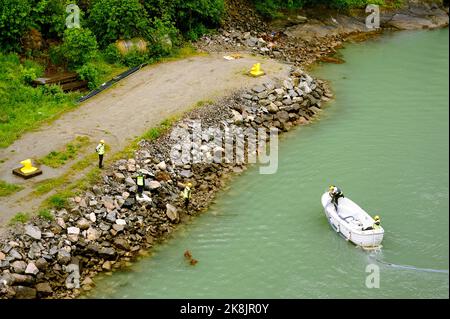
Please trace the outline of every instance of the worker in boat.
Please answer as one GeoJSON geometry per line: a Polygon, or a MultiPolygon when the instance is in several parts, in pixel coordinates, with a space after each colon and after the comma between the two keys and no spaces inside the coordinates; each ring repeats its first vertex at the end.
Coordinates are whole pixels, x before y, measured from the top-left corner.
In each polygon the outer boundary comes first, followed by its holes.
{"type": "Polygon", "coordinates": [[[183,200],[184,200],[185,209],[188,211],[188,207],[191,199],[191,193],[192,183],[188,182],[185,187],[182,193],[183,200]]]}
{"type": "Polygon", "coordinates": [[[136,177],[137,193],[140,196],[142,196],[143,191],[145,187],[145,180],[144,175],[142,170],[140,170],[138,176],[136,177]]]}
{"type": "Polygon", "coordinates": [[[375,216],[374,217],[374,223],[373,225],[362,229],[363,230],[376,230],[380,228],[381,227],[380,225],[381,221],[379,216],[377,215],[375,216]]]}
{"type": "Polygon", "coordinates": [[[98,155],[99,161],[99,168],[102,168],[103,166],[103,157],[105,153],[105,141],[102,139],[98,145],[97,144],[96,151],[98,155]]]}
{"type": "Polygon", "coordinates": [[[380,228],[381,226],[380,227],[381,222],[380,218],[377,214],[374,218],[374,222],[373,229],[375,230],[380,228]]]}
{"type": "Polygon", "coordinates": [[[329,194],[331,198],[331,203],[333,203],[335,207],[336,211],[337,210],[338,204],[338,199],[340,198],[344,198],[343,191],[342,193],[341,189],[333,185],[332,184],[329,188],[329,194]]]}

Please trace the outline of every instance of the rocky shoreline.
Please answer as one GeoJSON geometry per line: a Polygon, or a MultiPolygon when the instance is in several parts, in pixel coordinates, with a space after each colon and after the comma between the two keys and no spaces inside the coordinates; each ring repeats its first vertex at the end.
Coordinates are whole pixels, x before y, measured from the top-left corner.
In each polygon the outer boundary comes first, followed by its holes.
{"type": "Polygon", "coordinates": [[[335,10],[317,9],[301,10],[282,19],[268,23],[255,14],[244,0],[230,0],[228,11],[232,13],[225,22],[217,34],[205,36],[195,44],[198,50],[206,52],[242,51],[274,58],[306,68],[318,61],[341,63],[338,59],[329,59],[345,41],[362,41],[386,31],[430,29],[447,27],[449,23],[449,9],[437,1],[426,1],[408,0],[401,8],[381,10],[380,15],[380,30],[368,30],[364,22],[368,14],[362,9],[344,13],[335,10]]]}
{"type": "MultiPolygon", "coordinates": [[[[246,167],[245,163],[239,163],[221,156],[220,162],[190,164],[185,162],[174,163],[170,154],[177,142],[167,133],[153,141],[142,140],[134,158],[116,161],[103,175],[103,180],[81,196],[71,199],[71,208],[54,211],[55,221],[49,221],[37,218],[24,225],[19,225],[10,230],[8,238],[0,251],[0,297],[5,298],[74,298],[84,291],[90,291],[94,284],[92,278],[99,273],[129,266],[130,262],[150,249],[156,243],[168,235],[181,223],[205,210],[213,200],[216,193],[225,185],[227,177],[243,171],[246,167]],[[144,170],[146,177],[145,201],[136,198],[137,187],[135,182],[138,170],[144,170]],[[184,209],[180,194],[187,182],[193,183],[192,201],[189,213],[184,209]]],[[[213,104],[203,106],[186,114],[174,127],[181,127],[195,135],[195,126],[199,119],[202,126],[223,129],[233,127],[263,129],[268,132],[274,126],[281,132],[289,131],[294,126],[307,123],[319,113],[323,103],[331,98],[332,94],[324,82],[314,79],[300,69],[293,69],[290,77],[285,79],[270,79],[263,85],[236,93],[213,104]]],[[[190,153],[205,152],[214,155],[225,153],[223,146],[199,135],[198,141],[188,145],[190,153]]]]}
{"type": "MultiPolygon", "coordinates": [[[[221,162],[201,163],[174,163],[172,154],[177,142],[171,138],[171,130],[153,141],[141,140],[133,158],[118,160],[104,172],[102,181],[84,193],[70,200],[70,208],[51,211],[56,218],[52,221],[36,218],[25,224],[12,227],[0,244],[0,298],[74,298],[96,286],[93,279],[99,272],[109,272],[126,267],[174,231],[178,225],[206,210],[219,190],[227,183],[228,178],[245,170],[247,166],[222,156],[221,162]],[[139,170],[144,170],[146,174],[145,200],[136,199],[137,187],[135,181],[139,170]],[[191,208],[188,212],[184,209],[180,193],[189,181],[193,184],[191,208]]],[[[323,106],[333,95],[325,82],[311,77],[303,70],[310,64],[327,56],[351,36],[367,33],[353,27],[361,23],[351,18],[344,31],[330,32],[319,35],[323,21],[295,24],[282,31],[272,32],[269,26],[253,14],[249,19],[242,21],[236,16],[224,24],[224,28],[215,36],[205,37],[195,45],[201,50],[208,51],[244,50],[293,63],[290,77],[282,79],[268,79],[265,84],[237,92],[214,103],[197,108],[184,115],[173,127],[180,127],[192,135],[196,134],[196,121],[200,120],[203,127],[258,129],[268,132],[274,126],[281,132],[289,131],[294,126],[307,124],[319,114],[323,106]],[[304,33],[312,36],[307,38],[304,33]]],[[[224,153],[223,146],[200,135],[188,147],[191,154],[207,153],[211,156],[224,153]]],[[[343,25],[346,18],[335,16],[334,20],[343,25]]],[[[427,15],[432,10],[443,13],[441,8],[428,7],[427,15]]],[[[436,25],[446,25],[443,17],[436,25]]],[[[424,20],[416,20],[416,25],[424,25],[424,20]]],[[[238,5],[240,1],[229,1],[238,5]]]]}

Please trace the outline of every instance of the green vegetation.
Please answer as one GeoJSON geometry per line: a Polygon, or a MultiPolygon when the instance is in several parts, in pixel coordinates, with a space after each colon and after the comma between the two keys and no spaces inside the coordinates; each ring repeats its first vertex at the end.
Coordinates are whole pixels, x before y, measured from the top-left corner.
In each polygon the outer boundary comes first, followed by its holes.
{"type": "Polygon", "coordinates": [[[88,145],[90,141],[87,136],[78,136],[75,140],[65,146],[64,150],[60,151],[53,151],[48,154],[44,157],[36,161],[40,164],[46,165],[53,168],[57,168],[63,166],[67,161],[75,158],[79,152],[88,145]]]}
{"type": "Polygon", "coordinates": [[[38,216],[43,219],[50,221],[54,220],[54,215],[47,209],[43,209],[38,212],[38,216]]]}
{"type": "Polygon", "coordinates": [[[9,223],[12,225],[20,223],[25,223],[30,219],[30,215],[27,213],[19,212],[13,217],[11,219],[9,223]]]}
{"type": "Polygon", "coordinates": [[[287,0],[253,0],[256,9],[264,16],[268,18],[276,18],[282,16],[281,10],[289,10],[315,6],[325,6],[336,9],[345,10],[356,8],[362,8],[369,4],[375,4],[386,7],[400,7],[404,0],[287,0]]]}
{"type": "Polygon", "coordinates": [[[88,89],[93,89],[126,69],[144,63],[155,63],[193,55],[194,48],[184,41],[196,39],[218,25],[224,13],[224,0],[97,0],[93,1],[53,0],[0,0],[0,106],[0,147],[7,147],[25,132],[36,128],[44,122],[53,120],[63,113],[75,107],[80,93],[65,93],[57,86],[42,86],[35,88],[31,86],[33,80],[44,75],[44,69],[55,69],[78,72],[80,79],[88,81],[88,89]],[[81,10],[81,28],[66,29],[65,23],[68,15],[65,10],[68,3],[77,3],[81,10]],[[137,37],[148,43],[143,49],[129,49],[125,52],[120,52],[117,40],[129,40],[137,37]]]}
{"type": "Polygon", "coordinates": [[[0,180],[0,197],[3,197],[8,196],[23,189],[23,187],[15,184],[11,184],[4,181],[0,180]]]}
{"type": "Polygon", "coordinates": [[[45,121],[52,119],[65,111],[72,109],[75,105],[74,100],[80,95],[76,93],[65,94],[58,86],[42,86],[35,88],[28,85],[30,80],[42,75],[43,71],[42,66],[33,61],[27,60],[20,62],[20,57],[16,54],[0,54],[0,147],[6,147],[26,131],[31,130],[35,128],[45,121]]]}

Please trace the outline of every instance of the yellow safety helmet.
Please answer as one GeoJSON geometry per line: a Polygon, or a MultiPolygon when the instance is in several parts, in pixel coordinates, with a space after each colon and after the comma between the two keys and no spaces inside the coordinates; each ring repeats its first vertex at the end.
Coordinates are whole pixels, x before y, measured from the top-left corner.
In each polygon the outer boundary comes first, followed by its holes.
{"type": "Polygon", "coordinates": [[[187,185],[188,187],[192,187],[192,183],[188,182],[187,185]]]}
{"type": "Polygon", "coordinates": [[[374,218],[375,221],[380,221],[380,218],[377,214],[374,218]]]}
{"type": "Polygon", "coordinates": [[[104,144],[106,142],[102,139],[101,138],[100,143],[104,144]]]}
{"type": "Polygon", "coordinates": [[[330,192],[335,186],[334,185],[330,185],[329,188],[330,192]]]}

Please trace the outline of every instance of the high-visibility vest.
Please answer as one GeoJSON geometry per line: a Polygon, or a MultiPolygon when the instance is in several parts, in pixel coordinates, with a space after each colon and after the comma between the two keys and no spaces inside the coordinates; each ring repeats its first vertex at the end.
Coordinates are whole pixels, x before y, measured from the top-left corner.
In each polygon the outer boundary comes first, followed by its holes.
{"type": "Polygon", "coordinates": [[[137,185],[139,186],[143,186],[144,184],[144,177],[142,176],[138,176],[137,179],[137,185]]]}
{"type": "Polygon", "coordinates": [[[100,155],[104,155],[105,151],[105,145],[101,143],[96,147],[96,149],[98,154],[100,155]]]}
{"type": "Polygon", "coordinates": [[[183,198],[186,199],[190,199],[191,197],[191,190],[190,188],[186,186],[183,192],[183,198]]]}

